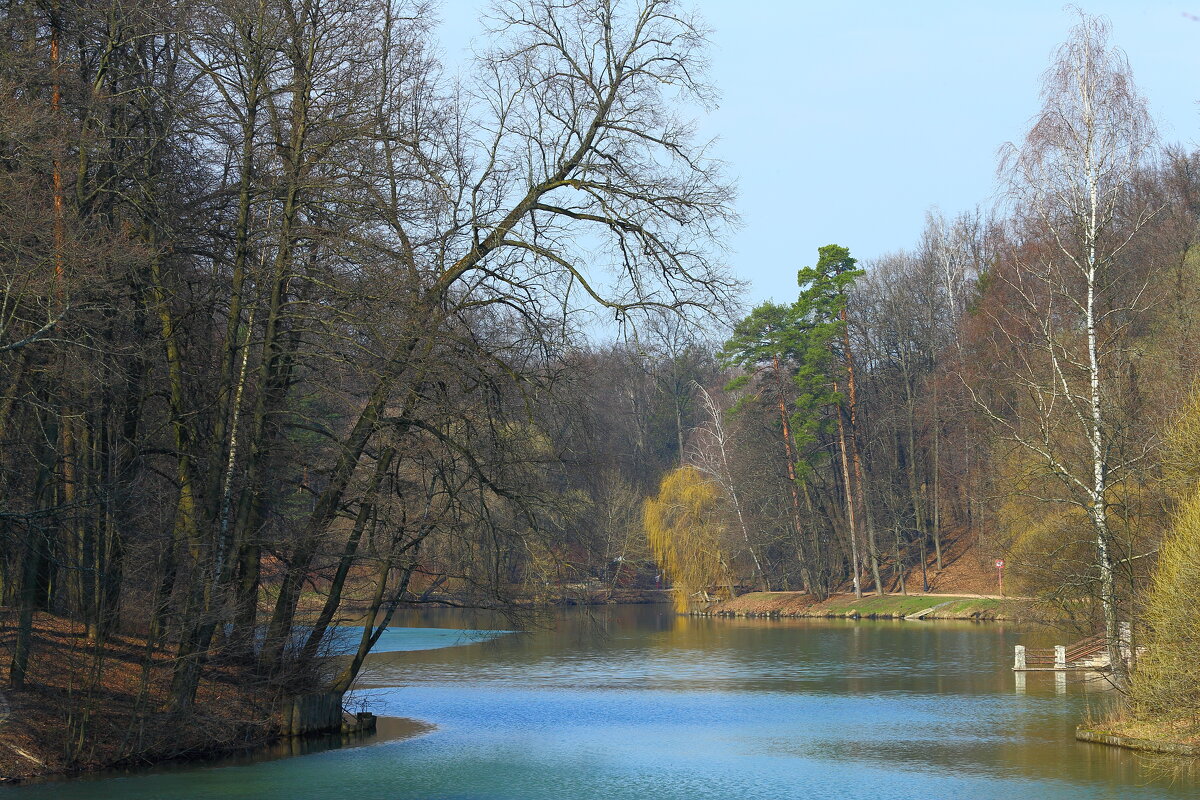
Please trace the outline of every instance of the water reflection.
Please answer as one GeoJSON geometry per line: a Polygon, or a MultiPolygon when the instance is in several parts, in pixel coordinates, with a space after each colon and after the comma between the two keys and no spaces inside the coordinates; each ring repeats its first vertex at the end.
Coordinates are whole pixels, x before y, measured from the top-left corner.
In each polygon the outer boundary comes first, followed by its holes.
{"type": "MultiPolygon", "coordinates": [[[[541,629],[446,649],[383,653],[370,657],[359,692],[380,713],[416,717],[439,726],[428,735],[388,744],[249,766],[132,779],[78,794],[78,784],[62,784],[54,797],[307,798],[447,798],[547,800],[554,798],[791,798],[796,797],[993,798],[1017,794],[1032,798],[1182,798],[1197,796],[1195,779],[1165,775],[1129,752],[1074,741],[1073,726],[1088,713],[1100,713],[1111,696],[1106,683],[1075,673],[1012,673],[1012,646],[1029,635],[1013,626],[944,622],[678,619],[666,607],[606,608],[563,611],[541,629]]],[[[481,614],[427,613],[397,620],[402,627],[484,630],[507,629],[505,620],[481,614]]]]}

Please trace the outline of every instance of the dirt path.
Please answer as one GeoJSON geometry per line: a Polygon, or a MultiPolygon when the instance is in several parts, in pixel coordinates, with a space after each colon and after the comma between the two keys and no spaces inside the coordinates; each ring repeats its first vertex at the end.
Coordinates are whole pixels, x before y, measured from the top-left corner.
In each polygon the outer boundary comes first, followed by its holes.
{"type": "MultiPolygon", "coordinates": [[[[1035,598],[1022,596],[990,594],[979,594],[959,592],[947,593],[924,593],[910,592],[908,596],[935,597],[953,597],[979,599],[1014,600],[1032,600],[1035,598]]],[[[895,593],[887,593],[890,595],[895,593]]]]}
{"type": "MultiPolygon", "coordinates": [[[[910,591],[906,595],[898,592],[887,592],[882,596],[897,596],[945,598],[993,599],[1000,600],[1030,600],[1035,599],[1030,597],[1007,595],[970,593],[966,592],[947,592],[943,593],[933,592],[927,593],[910,591]]],[[[806,596],[807,592],[799,591],[772,591],[770,592],[755,592],[761,595],[796,596],[806,596]]],[[[853,596],[854,592],[834,592],[829,596],[853,596]]],[[[872,592],[863,591],[863,599],[880,596],[872,592]]]]}

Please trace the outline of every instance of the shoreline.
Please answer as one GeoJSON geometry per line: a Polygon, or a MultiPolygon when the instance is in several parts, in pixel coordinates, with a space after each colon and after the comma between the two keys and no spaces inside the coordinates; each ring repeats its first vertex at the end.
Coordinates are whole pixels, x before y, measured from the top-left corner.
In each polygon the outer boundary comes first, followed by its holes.
{"type": "Polygon", "coordinates": [[[292,736],[282,735],[256,743],[225,748],[217,747],[206,751],[149,761],[133,758],[102,766],[87,766],[0,777],[0,786],[13,786],[72,781],[96,781],[114,778],[207,767],[233,766],[280,760],[334,750],[349,749],[417,737],[436,730],[436,724],[405,717],[377,716],[375,730],[371,732],[355,731],[315,733],[292,736]]]}
{"type": "MultiPolygon", "coordinates": [[[[152,652],[148,670],[143,662],[148,647],[145,638],[132,633],[111,633],[94,645],[78,622],[40,611],[32,619],[33,655],[24,688],[12,691],[4,664],[0,669],[0,745],[0,786],[53,776],[77,777],[113,769],[141,768],[166,763],[198,763],[277,750],[295,752],[308,748],[350,743],[353,738],[330,738],[346,734],[366,736],[376,717],[346,712],[344,699],[327,692],[304,693],[301,687],[272,687],[248,665],[231,661],[214,666],[198,683],[196,704],[184,715],[168,711],[172,654],[164,648],[152,652]],[[87,710],[87,739],[80,744],[67,738],[77,709],[87,710]],[[71,683],[74,676],[94,669],[93,685],[81,688],[71,683]]],[[[10,610],[0,609],[0,646],[10,646],[15,624],[10,610]]]]}
{"type": "Polygon", "coordinates": [[[732,599],[714,603],[689,611],[688,615],[705,616],[780,618],[901,619],[917,620],[926,619],[993,621],[1014,621],[1028,616],[1029,602],[1026,598],[1003,598],[986,595],[925,593],[866,595],[857,600],[852,593],[838,593],[822,601],[804,592],[751,592],[732,599]]]}
{"type": "Polygon", "coordinates": [[[1200,757],[1200,744],[1181,742],[1168,739],[1152,739],[1130,736],[1117,732],[1081,725],[1076,728],[1075,738],[1079,741],[1155,754],[1191,758],[1200,757]]]}

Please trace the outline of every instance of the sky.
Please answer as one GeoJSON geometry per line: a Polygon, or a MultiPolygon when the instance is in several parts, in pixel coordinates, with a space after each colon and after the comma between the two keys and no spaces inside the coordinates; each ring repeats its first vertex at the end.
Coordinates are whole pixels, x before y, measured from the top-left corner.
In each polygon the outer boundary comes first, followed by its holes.
{"type": "MultiPolygon", "coordinates": [[[[693,4],[711,28],[711,81],[721,93],[720,107],[698,120],[701,136],[716,139],[715,150],[739,185],[737,208],[743,223],[732,239],[728,260],[733,272],[748,282],[747,302],[790,302],[796,296],[795,270],[815,262],[817,247],[838,242],[863,262],[918,245],[927,211],[935,207],[948,217],[996,202],[996,153],[1005,142],[1019,142],[1040,105],[1041,77],[1077,17],[1057,0],[827,2],[768,0],[696,0],[693,4]]],[[[1164,141],[1200,147],[1200,0],[1079,2],[1084,11],[1110,18],[1113,42],[1124,50],[1164,141]]],[[[449,63],[465,57],[486,0],[443,0],[439,38],[449,63]]]]}

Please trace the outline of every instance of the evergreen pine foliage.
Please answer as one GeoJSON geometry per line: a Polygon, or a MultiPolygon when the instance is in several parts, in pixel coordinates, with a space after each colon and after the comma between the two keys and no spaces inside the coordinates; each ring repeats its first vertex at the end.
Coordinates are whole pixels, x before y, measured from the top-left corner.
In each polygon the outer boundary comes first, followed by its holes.
{"type": "MultiPolygon", "coordinates": [[[[842,380],[839,365],[842,359],[835,359],[844,332],[847,295],[855,280],[863,274],[845,247],[831,244],[818,249],[818,261],[815,267],[804,267],[797,272],[799,298],[789,306],[768,302],[757,307],[735,326],[733,333],[718,355],[722,367],[745,371],[726,386],[728,392],[747,386],[758,374],[779,385],[785,381],[781,376],[772,375],[776,370],[785,373],[789,391],[791,432],[798,453],[804,454],[817,444],[819,435],[830,428],[833,408],[842,402],[841,393],[834,391],[834,382],[842,380]]],[[[808,463],[797,464],[797,477],[803,479],[808,463]]],[[[747,396],[734,406],[738,412],[755,396],[747,396]]]]}

